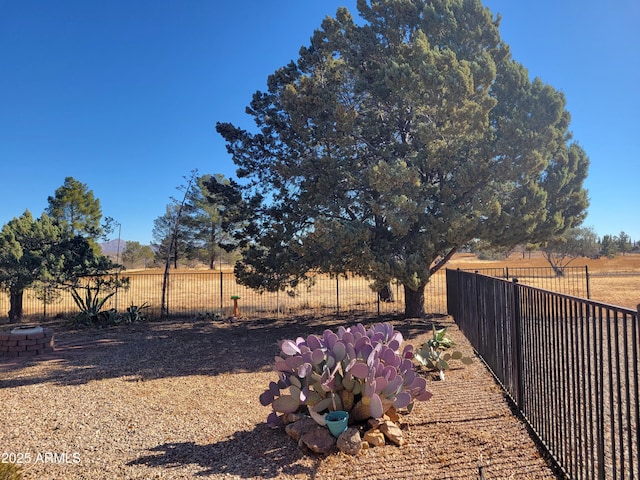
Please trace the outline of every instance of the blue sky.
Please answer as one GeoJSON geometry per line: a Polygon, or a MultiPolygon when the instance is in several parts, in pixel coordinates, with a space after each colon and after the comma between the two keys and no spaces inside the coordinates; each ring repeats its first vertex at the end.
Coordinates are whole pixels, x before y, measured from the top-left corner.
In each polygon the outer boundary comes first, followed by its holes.
{"type": "MultiPolygon", "coordinates": [[[[38,217],[47,206],[47,200],[69,175],[88,185],[101,202],[103,213],[121,222],[123,239],[150,243],[154,219],[163,214],[170,197],[181,195],[176,189],[193,170],[234,176],[235,168],[214,125],[225,120],[250,129],[252,120],[243,113],[255,90],[266,90],[266,76],[295,58],[324,17],[343,5],[356,15],[355,0],[248,0],[244,1],[92,0],[0,0],[0,226],[28,209],[38,217]]],[[[538,77],[565,93],[574,137],[585,149],[592,162],[586,184],[592,202],[584,225],[593,227],[599,235],[625,233],[640,241],[640,119],[640,3],[635,0],[588,0],[538,1],[484,0],[485,5],[502,16],[501,36],[511,46],[513,57],[527,67],[531,77],[538,77]]]]}

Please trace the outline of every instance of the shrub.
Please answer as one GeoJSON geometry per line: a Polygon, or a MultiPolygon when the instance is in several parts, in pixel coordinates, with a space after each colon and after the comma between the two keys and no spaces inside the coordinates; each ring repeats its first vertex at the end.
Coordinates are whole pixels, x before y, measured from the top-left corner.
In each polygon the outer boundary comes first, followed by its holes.
{"type": "Polygon", "coordinates": [[[111,324],[118,323],[119,317],[114,308],[108,311],[102,310],[108,300],[116,294],[118,288],[127,289],[129,284],[129,277],[119,278],[115,276],[104,277],[94,276],[87,278],[85,285],[75,285],[70,288],[70,292],[73,299],[80,312],[76,317],[76,323],[91,325],[111,324]]]}
{"type": "Polygon", "coordinates": [[[122,317],[126,323],[135,323],[147,320],[147,318],[144,312],[151,307],[146,301],[141,305],[136,305],[132,303],[131,306],[127,307],[127,313],[122,317]]]}
{"type": "Polygon", "coordinates": [[[324,412],[332,410],[347,410],[353,421],[363,421],[370,417],[379,418],[392,407],[412,409],[415,400],[426,401],[432,396],[426,389],[426,380],[415,373],[413,361],[413,348],[409,344],[400,351],[403,341],[402,334],[387,323],[378,323],[367,329],[361,324],[350,328],[339,327],[336,332],[326,329],[322,336],[312,335],[294,340],[283,340],[280,344],[282,355],[275,358],[274,370],[279,373],[279,381],[270,383],[269,388],[259,397],[263,406],[271,405],[273,410],[267,421],[272,424],[280,423],[281,414],[294,413],[305,413],[311,415],[320,425],[324,424],[324,412]]]}
{"type": "Polygon", "coordinates": [[[22,479],[22,468],[20,465],[13,463],[0,463],[0,480],[18,480],[22,479]]]}

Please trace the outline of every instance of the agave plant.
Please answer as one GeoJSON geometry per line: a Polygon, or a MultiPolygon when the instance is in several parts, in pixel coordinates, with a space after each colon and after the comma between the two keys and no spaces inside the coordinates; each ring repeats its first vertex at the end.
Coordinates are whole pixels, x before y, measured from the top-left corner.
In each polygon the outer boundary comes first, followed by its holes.
{"type": "Polygon", "coordinates": [[[271,405],[273,410],[268,419],[269,423],[279,423],[282,414],[298,412],[310,414],[319,424],[324,424],[324,411],[337,410],[347,410],[354,421],[365,420],[370,417],[379,418],[392,407],[412,409],[414,401],[428,400],[432,394],[426,390],[426,380],[415,373],[413,361],[413,346],[407,345],[400,351],[403,341],[402,334],[394,329],[390,323],[378,323],[367,329],[361,324],[351,327],[339,327],[337,331],[325,330],[321,336],[315,335],[280,342],[281,355],[276,357],[274,369],[279,375],[279,382],[271,382],[268,389],[260,396],[261,405],[271,405]]]}

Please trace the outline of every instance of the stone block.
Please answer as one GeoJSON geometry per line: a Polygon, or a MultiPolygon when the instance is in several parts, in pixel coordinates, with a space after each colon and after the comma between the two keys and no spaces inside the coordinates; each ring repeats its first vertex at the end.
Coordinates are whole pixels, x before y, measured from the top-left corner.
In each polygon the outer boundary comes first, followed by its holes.
{"type": "Polygon", "coordinates": [[[37,354],[37,351],[35,350],[26,350],[24,351],[18,352],[18,356],[20,357],[24,357],[33,356],[37,354]]]}

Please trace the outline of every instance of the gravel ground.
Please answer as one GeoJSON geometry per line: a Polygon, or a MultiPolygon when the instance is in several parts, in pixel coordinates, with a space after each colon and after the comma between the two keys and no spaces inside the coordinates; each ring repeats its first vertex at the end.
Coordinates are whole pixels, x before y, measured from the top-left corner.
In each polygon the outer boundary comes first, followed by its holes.
{"type": "MultiPolygon", "coordinates": [[[[427,372],[432,399],[418,404],[408,417],[407,445],[400,447],[390,445],[369,449],[354,457],[338,453],[319,457],[301,451],[282,429],[271,429],[264,423],[270,409],[259,404],[258,397],[275,376],[270,367],[280,339],[293,338],[355,322],[370,323],[370,319],[304,319],[290,320],[240,320],[232,323],[188,320],[150,323],[106,329],[71,330],[52,324],[56,332],[56,352],[46,357],[18,361],[0,360],[0,402],[3,420],[0,432],[0,461],[22,461],[24,479],[184,479],[188,478],[281,479],[478,479],[478,465],[483,466],[485,479],[558,479],[521,422],[514,416],[501,391],[481,362],[448,371],[446,381],[437,381],[427,372]]],[[[429,337],[431,321],[388,319],[403,333],[406,341],[418,346],[429,337]]],[[[466,355],[474,355],[470,345],[447,316],[432,320],[448,327],[451,336],[466,355]]]]}

